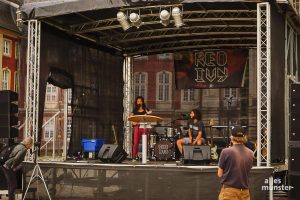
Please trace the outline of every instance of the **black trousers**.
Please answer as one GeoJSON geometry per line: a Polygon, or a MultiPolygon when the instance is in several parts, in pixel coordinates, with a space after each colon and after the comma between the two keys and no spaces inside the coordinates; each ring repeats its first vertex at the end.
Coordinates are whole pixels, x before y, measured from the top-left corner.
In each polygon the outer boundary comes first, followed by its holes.
{"type": "Polygon", "coordinates": [[[14,200],[14,192],[17,187],[17,183],[16,172],[15,172],[11,169],[6,169],[5,167],[1,166],[1,170],[2,170],[6,179],[6,180],[8,187],[8,194],[9,200],[14,200]]]}

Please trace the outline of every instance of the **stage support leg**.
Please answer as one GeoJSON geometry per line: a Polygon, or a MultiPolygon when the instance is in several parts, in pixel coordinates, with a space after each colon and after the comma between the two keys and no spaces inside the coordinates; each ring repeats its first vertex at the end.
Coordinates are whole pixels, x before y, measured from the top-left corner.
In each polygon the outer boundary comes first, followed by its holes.
{"type": "Polygon", "coordinates": [[[142,136],[142,164],[146,164],[147,162],[147,136],[148,135],[144,134],[142,136]]]}
{"type": "Polygon", "coordinates": [[[258,3],[257,6],[257,166],[270,166],[271,144],[271,134],[270,136],[271,128],[271,20],[270,5],[268,1],[264,3],[258,3]],[[262,155],[261,150],[266,148],[267,152],[267,155],[262,155]],[[265,128],[267,130],[267,134],[261,134],[261,130],[265,128]],[[262,141],[267,141],[263,143],[262,141]]]}
{"type": "Polygon", "coordinates": [[[28,37],[27,60],[27,71],[26,94],[26,113],[25,128],[25,132],[27,136],[32,136],[35,142],[39,141],[38,140],[38,124],[39,118],[38,120],[39,114],[39,97],[40,65],[40,48],[41,26],[41,22],[37,20],[28,20],[28,37]]]}
{"type": "Polygon", "coordinates": [[[130,157],[132,157],[132,137],[133,133],[132,132],[132,128],[131,124],[128,120],[128,118],[132,110],[132,104],[133,88],[132,90],[133,84],[133,78],[132,80],[133,74],[133,61],[132,57],[127,57],[124,59],[123,70],[123,76],[124,84],[123,91],[124,95],[123,102],[124,112],[123,110],[124,132],[124,138],[123,147],[129,156],[130,157]]]}

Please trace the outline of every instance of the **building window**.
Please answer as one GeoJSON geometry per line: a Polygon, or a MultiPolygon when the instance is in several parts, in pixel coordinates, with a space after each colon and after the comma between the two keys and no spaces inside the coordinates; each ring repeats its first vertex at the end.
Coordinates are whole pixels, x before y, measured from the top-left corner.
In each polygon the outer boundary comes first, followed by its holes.
{"type": "Polygon", "coordinates": [[[56,102],[57,100],[58,91],[57,93],[57,87],[50,84],[47,84],[46,95],[46,101],[49,102],[56,102]]]}
{"type": "Polygon", "coordinates": [[[225,106],[237,106],[237,89],[235,88],[225,88],[224,91],[224,98],[223,102],[225,106]]]}
{"type": "Polygon", "coordinates": [[[169,101],[171,98],[171,91],[172,85],[171,80],[171,72],[162,71],[157,74],[157,100],[160,101],[169,101]]]}
{"type": "Polygon", "coordinates": [[[71,137],[72,129],[72,118],[70,117],[68,117],[67,122],[67,138],[70,138],[71,137]]]}
{"type": "Polygon", "coordinates": [[[96,136],[96,122],[94,121],[90,121],[88,125],[88,133],[92,135],[93,137],[96,136]]]}
{"type": "Polygon", "coordinates": [[[195,101],[195,89],[185,89],[187,90],[182,90],[183,95],[183,99],[181,99],[185,102],[188,102],[195,101]]]}
{"type": "Polygon", "coordinates": [[[72,102],[72,89],[67,89],[67,100],[68,104],[71,104],[72,102]]]}
{"type": "Polygon", "coordinates": [[[15,72],[14,75],[14,91],[17,92],[18,92],[19,78],[18,72],[15,72]]]}
{"type": "Polygon", "coordinates": [[[3,42],[4,40],[3,45],[3,55],[6,56],[10,57],[11,56],[11,52],[12,42],[11,40],[4,39],[3,42]]]}
{"type": "Polygon", "coordinates": [[[9,82],[10,84],[10,71],[9,69],[5,69],[3,70],[2,83],[2,90],[8,90],[10,89],[9,84],[10,86],[9,82]]]}
{"type": "Polygon", "coordinates": [[[44,138],[47,139],[53,138],[54,134],[55,125],[54,120],[54,119],[50,121],[49,121],[47,125],[46,123],[45,129],[45,133],[44,138]]]}
{"type": "Polygon", "coordinates": [[[225,88],[224,95],[225,98],[231,98],[229,97],[236,98],[237,96],[237,91],[236,90],[238,89],[234,88],[225,88]]]}
{"type": "Polygon", "coordinates": [[[144,73],[138,72],[134,74],[134,93],[135,97],[139,96],[143,96],[145,100],[146,98],[147,100],[147,73],[144,73]]]}

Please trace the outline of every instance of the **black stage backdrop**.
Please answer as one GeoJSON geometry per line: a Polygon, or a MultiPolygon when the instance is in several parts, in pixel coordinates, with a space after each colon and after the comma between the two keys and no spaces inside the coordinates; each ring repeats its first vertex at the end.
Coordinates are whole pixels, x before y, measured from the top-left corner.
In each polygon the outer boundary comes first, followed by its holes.
{"type": "Polygon", "coordinates": [[[50,70],[52,68],[60,69],[71,75],[73,80],[72,97],[72,132],[68,154],[71,156],[82,150],[81,149],[80,140],[83,138],[98,138],[105,139],[107,143],[113,142],[112,125],[114,125],[118,136],[121,138],[123,125],[123,57],[120,55],[115,55],[113,52],[103,51],[96,46],[88,43],[84,43],[71,37],[63,32],[56,30],[42,23],[41,43],[40,72],[40,90],[39,94],[40,98],[39,109],[39,140],[41,142],[43,117],[46,87],[50,70]],[[96,133],[92,133],[93,126],[96,126],[96,133]]]}
{"type": "Polygon", "coordinates": [[[230,87],[232,88],[243,87],[243,80],[245,71],[245,67],[248,56],[248,49],[219,49],[217,50],[205,50],[193,51],[179,52],[174,54],[174,63],[176,74],[176,85],[177,89],[188,89],[195,88],[199,89],[212,88],[223,88],[230,87]]]}

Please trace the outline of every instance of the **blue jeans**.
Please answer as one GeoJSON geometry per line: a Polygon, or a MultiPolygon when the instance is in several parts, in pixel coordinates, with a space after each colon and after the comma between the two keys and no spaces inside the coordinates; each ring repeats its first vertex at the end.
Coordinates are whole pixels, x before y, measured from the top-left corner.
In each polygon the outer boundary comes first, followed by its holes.
{"type": "Polygon", "coordinates": [[[2,166],[1,165],[1,169],[4,174],[8,187],[8,194],[9,200],[14,200],[14,192],[17,187],[17,183],[16,172],[15,173],[12,169],[8,169],[2,166]]]}

